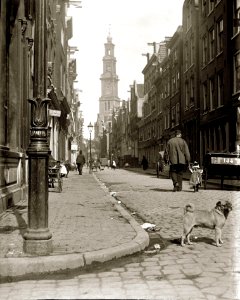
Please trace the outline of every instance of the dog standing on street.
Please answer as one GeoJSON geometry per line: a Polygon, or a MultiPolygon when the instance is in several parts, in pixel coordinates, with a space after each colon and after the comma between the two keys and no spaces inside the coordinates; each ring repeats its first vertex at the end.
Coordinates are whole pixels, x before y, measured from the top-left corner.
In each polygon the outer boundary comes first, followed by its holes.
{"type": "Polygon", "coordinates": [[[185,246],[185,237],[187,240],[187,244],[194,244],[190,240],[190,234],[194,226],[204,227],[212,229],[215,229],[215,238],[216,246],[219,247],[223,242],[221,236],[223,227],[225,223],[229,213],[232,209],[232,205],[228,200],[223,204],[219,200],[211,211],[203,210],[195,210],[193,204],[188,204],[185,206],[183,220],[183,234],[181,238],[181,246],[185,246]]]}

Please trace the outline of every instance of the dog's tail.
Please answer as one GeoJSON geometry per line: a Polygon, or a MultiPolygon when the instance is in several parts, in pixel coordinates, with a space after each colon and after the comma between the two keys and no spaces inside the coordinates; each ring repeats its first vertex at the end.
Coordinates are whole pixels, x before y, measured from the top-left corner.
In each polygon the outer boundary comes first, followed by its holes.
{"type": "Polygon", "coordinates": [[[193,204],[190,203],[186,205],[184,209],[184,214],[187,212],[193,212],[195,208],[193,204]]]}

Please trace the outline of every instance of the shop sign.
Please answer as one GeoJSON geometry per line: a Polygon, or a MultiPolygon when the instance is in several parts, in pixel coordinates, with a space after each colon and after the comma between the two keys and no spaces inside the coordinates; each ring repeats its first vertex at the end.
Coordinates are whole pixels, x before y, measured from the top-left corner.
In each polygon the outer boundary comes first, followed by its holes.
{"type": "Polygon", "coordinates": [[[60,117],[61,115],[61,110],[55,110],[49,109],[49,115],[55,117],[60,117]]]}

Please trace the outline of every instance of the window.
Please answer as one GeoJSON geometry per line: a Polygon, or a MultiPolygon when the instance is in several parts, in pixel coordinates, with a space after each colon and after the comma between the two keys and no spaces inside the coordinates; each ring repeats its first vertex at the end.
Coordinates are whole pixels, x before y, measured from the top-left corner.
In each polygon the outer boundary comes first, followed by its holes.
{"type": "Polygon", "coordinates": [[[214,81],[212,77],[210,80],[209,78],[209,98],[210,106],[210,110],[213,110],[214,106],[214,102],[213,104],[214,98],[214,81]]]}
{"type": "Polygon", "coordinates": [[[190,23],[192,23],[191,16],[191,7],[192,6],[188,5],[186,10],[187,14],[187,30],[189,30],[192,24],[190,23]]]}
{"type": "Polygon", "coordinates": [[[172,78],[172,94],[173,96],[176,92],[176,75],[174,74],[172,78]]]}
{"type": "Polygon", "coordinates": [[[240,52],[239,52],[234,56],[234,60],[233,65],[234,66],[233,70],[234,74],[233,75],[234,81],[233,85],[234,83],[234,93],[239,92],[240,90],[240,52]]]}
{"type": "Polygon", "coordinates": [[[177,103],[176,106],[176,120],[175,124],[176,126],[179,125],[180,119],[180,110],[179,103],[177,103]]]}
{"type": "Polygon", "coordinates": [[[185,83],[185,109],[188,109],[189,107],[189,85],[187,80],[185,83]]]}
{"type": "Polygon", "coordinates": [[[170,126],[170,109],[168,109],[167,122],[168,120],[167,125],[168,127],[167,128],[171,127],[170,126]]]}
{"type": "Polygon", "coordinates": [[[187,70],[189,65],[188,49],[188,44],[186,41],[185,46],[185,50],[184,48],[185,54],[185,70],[187,70]]]}
{"type": "Polygon", "coordinates": [[[239,31],[240,33],[240,0],[234,0],[233,7],[233,17],[234,15],[233,24],[233,33],[234,35],[238,33],[239,31]]]}
{"type": "Polygon", "coordinates": [[[202,63],[204,67],[207,63],[207,55],[208,51],[207,42],[207,36],[205,35],[202,39],[202,48],[203,46],[202,51],[202,63]]]}
{"type": "Polygon", "coordinates": [[[190,79],[190,106],[193,106],[194,104],[194,79],[192,76],[190,79]]]}
{"type": "Polygon", "coordinates": [[[164,117],[164,129],[167,129],[167,113],[164,117]]]}
{"type": "Polygon", "coordinates": [[[223,104],[223,95],[224,97],[223,92],[223,72],[220,72],[218,75],[217,80],[218,90],[217,88],[218,96],[218,104],[217,102],[218,107],[222,106],[223,104]]]}
{"type": "Polygon", "coordinates": [[[170,110],[168,109],[167,108],[166,113],[164,117],[164,129],[168,129],[170,125],[170,110]]]}
{"type": "Polygon", "coordinates": [[[194,41],[193,37],[191,37],[190,42],[190,64],[191,66],[194,62],[194,58],[193,60],[194,54],[194,41]]]}
{"type": "Polygon", "coordinates": [[[207,105],[207,82],[204,82],[202,86],[203,101],[203,111],[206,112],[208,110],[207,105]]]}
{"type": "Polygon", "coordinates": [[[215,42],[215,35],[214,28],[212,28],[209,32],[209,59],[212,60],[214,58],[215,54],[214,48],[215,42]]]}
{"type": "Polygon", "coordinates": [[[176,109],[174,105],[171,110],[171,118],[172,126],[173,128],[176,124],[176,109]]]}
{"type": "Polygon", "coordinates": [[[208,9],[209,14],[213,11],[215,3],[214,4],[214,0],[208,0],[208,5],[209,11],[208,9]]]}
{"type": "Polygon", "coordinates": [[[178,90],[180,86],[180,76],[179,72],[177,72],[176,77],[176,89],[178,90]]]}
{"type": "Polygon", "coordinates": [[[223,19],[222,19],[218,21],[217,24],[217,53],[220,53],[223,49],[223,19]]]}
{"type": "Polygon", "coordinates": [[[201,8],[202,12],[202,16],[205,17],[206,15],[206,0],[202,0],[202,7],[201,8]]]}
{"type": "Polygon", "coordinates": [[[61,43],[64,48],[64,31],[62,27],[61,29],[61,43]]]}

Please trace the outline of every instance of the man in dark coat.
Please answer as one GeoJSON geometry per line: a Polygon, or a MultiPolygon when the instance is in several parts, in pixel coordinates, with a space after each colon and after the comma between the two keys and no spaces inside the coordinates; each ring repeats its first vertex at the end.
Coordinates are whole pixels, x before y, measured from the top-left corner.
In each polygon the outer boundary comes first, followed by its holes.
{"type": "Polygon", "coordinates": [[[82,175],[82,170],[83,166],[85,163],[85,157],[82,153],[82,151],[81,149],[77,157],[76,162],[79,174],[80,175],[82,175]]]}
{"type": "Polygon", "coordinates": [[[167,146],[165,153],[165,159],[167,163],[170,163],[170,172],[173,183],[174,188],[173,190],[174,192],[183,190],[182,189],[182,182],[183,172],[186,167],[187,166],[185,165],[190,163],[190,155],[188,146],[186,142],[182,137],[181,131],[177,130],[175,133],[175,137],[172,138],[168,141],[167,146]]]}
{"type": "Polygon", "coordinates": [[[143,157],[141,163],[141,164],[143,168],[143,170],[147,170],[148,168],[148,162],[147,158],[143,155],[143,157]]]}

